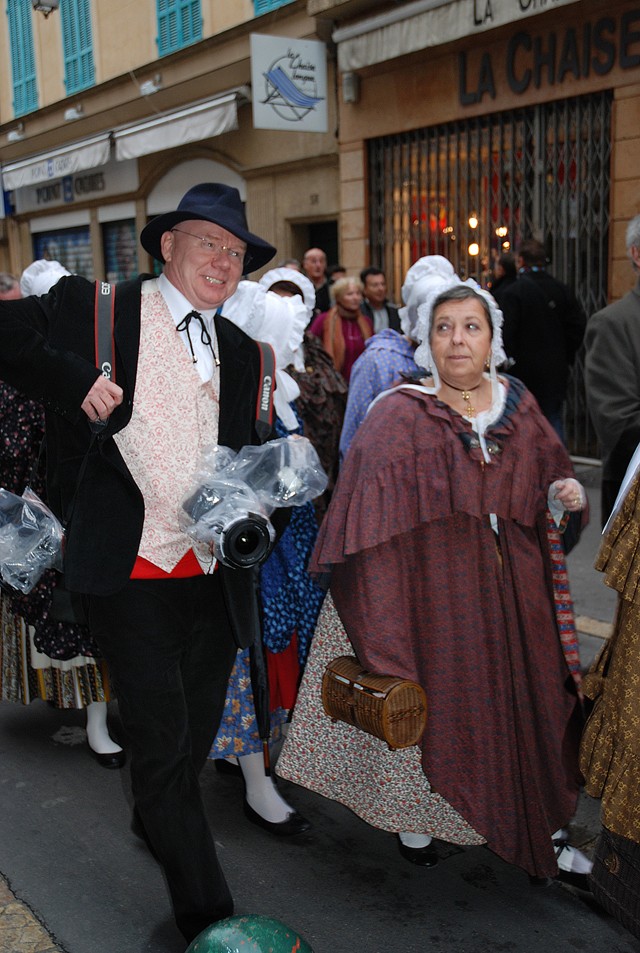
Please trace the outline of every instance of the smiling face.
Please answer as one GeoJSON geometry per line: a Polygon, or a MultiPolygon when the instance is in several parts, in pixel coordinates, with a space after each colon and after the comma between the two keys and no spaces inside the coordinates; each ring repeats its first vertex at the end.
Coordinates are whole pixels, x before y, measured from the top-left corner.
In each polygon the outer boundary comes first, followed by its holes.
{"type": "Polygon", "coordinates": [[[385,276],[381,273],[376,275],[367,275],[364,284],[364,295],[374,308],[382,307],[385,301],[387,292],[385,276]]]}
{"type": "Polygon", "coordinates": [[[335,292],[335,297],[336,303],[340,304],[347,312],[355,312],[359,311],[362,300],[362,294],[357,283],[352,282],[347,279],[343,288],[339,286],[340,290],[335,292]]]}
{"type": "Polygon", "coordinates": [[[191,220],[178,223],[175,231],[167,231],[162,235],[161,250],[165,263],[163,271],[168,280],[180,291],[195,308],[202,310],[216,309],[234,293],[242,276],[244,254],[246,250],[245,243],[228,231],[214,224],[199,220],[191,220]],[[241,252],[237,258],[232,258],[222,250],[217,250],[221,246],[241,252]],[[205,239],[217,247],[214,251],[204,248],[201,239],[205,239]]]}
{"type": "Polygon", "coordinates": [[[452,300],[444,302],[437,307],[433,316],[429,341],[432,354],[439,376],[446,383],[450,383],[455,387],[475,387],[481,379],[484,368],[491,351],[491,327],[482,303],[478,298],[468,298],[461,300],[452,300]]]}

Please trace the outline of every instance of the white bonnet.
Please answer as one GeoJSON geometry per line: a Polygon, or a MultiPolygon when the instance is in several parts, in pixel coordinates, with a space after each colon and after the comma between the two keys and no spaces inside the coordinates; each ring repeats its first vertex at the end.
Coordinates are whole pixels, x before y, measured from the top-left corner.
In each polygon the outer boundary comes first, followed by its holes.
{"type": "Polygon", "coordinates": [[[304,303],[308,310],[310,321],[315,305],[315,300],[316,296],[315,289],[309,278],[295,269],[287,267],[280,267],[269,270],[259,280],[259,284],[267,290],[277,282],[287,282],[295,285],[300,291],[303,297],[304,303]]]}
{"type": "Polygon", "coordinates": [[[433,364],[429,340],[433,308],[436,299],[444,292],[459,285],[467,286],[484,299],[487,304],[490,315],[492,330],[491,355],[491,376],[495,378],[495,370],[507,360],[503,345],[502,332],[503,316],[501,311],[492,295],[471,278],[464,281],[454,274],[453,279],[449,279],[439,287],[432,285],[428,289],[422,300],[417,303],[418,318],[416,323],[415,338],[420,342],[414,357],[417,365],[433,373],[434,378],[437,378],[437,372],[433,364]]]}
{"type": "Polygon", "coordinates": [[[418,305],[448,287],[456,278],[453,265],[441,255],[423,256],[408,269],[402,289],[402,298],[404,305],[399,311],[402,331],[406,336],[415,340],[421,340],[417,335],[418,311],[418,305]]]}
{"type": "Polygon", "coordinates": [[[71,274],[60,262],[44,259],[40,259],[35,261],[24,270],[20,279],[20,286],[23,296],[36,295],[44,295],[55,285],[60,278],[71,274]]]}
{"type": "Polygon", "coordinates": [[[273,347],[276,361],[276,389],[274,399],[276,412],[287,428],[292,430],[297,428],[298,422],[289,405],[300,393],[298,385],[284,369],[292,364],[298,370],[304,370],[303,344],[304,332],[308,322],[307,306],[298,298],[285,298],[268,291],[258,282],[245,280],[240,282],[234,295],[223,304],[223,315],[243,330],[253,339],[267,343],[273,347]]]}

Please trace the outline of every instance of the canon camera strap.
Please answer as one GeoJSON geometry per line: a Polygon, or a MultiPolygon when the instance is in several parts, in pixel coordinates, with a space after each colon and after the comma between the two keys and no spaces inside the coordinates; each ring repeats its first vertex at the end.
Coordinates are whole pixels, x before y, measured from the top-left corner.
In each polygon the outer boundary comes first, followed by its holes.
{"type": "Polygon", "coordinates": [[[274,412],[273,407],[273,400],[275,381],[276,362],[273,348],[267,343],[256,341],[260,354],[260,381],[256,409],[256,421],[255,425],[257,434],[262,442],[268,439],[273,429],[274,412]]]}
{"type": "Polygon", "coordinates": [[[113,336],[114,322],[114,305],[115,301],[114,286],[107,282],[96,282],[95,297],[95,362],[102,375],[109,380],[115,381],[114,344],[113,336]]]}

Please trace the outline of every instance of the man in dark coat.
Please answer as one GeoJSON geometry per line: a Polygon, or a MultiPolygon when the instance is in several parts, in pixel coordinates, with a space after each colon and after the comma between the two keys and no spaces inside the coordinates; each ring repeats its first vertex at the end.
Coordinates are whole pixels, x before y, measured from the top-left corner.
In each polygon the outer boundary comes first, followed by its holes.
{"type": "Polygon", "coordinates": [[[636,215],[628,224],[626,236],[626,249],[637,277],[636,285],[621,299],[599,311],[589,319],[585,336],[585,375],[588,407],[601,447],[603,467],[601,490],[601,517],[604,525],[612,509],[628,465],[636,447],[640,441],[640,215],[636,215]]]}
{"type": "Polygon", "coordinates": [[[217,566],[210,552],[179,530],[180,501],[189,493],[203,447],[217,443],[235,450],[259,440],[255,422],[257,398],[262,381],[258,345],[216,311],[233,294],[244,271],[262,267],[276,252],[271,245],[249,232],[238,190],[217,183],[190,188],[175,211],[156,217],[142,230],[141,245],[165,267],[161,277],[142,276],[116,287],[113,341],[116,381],[104,377],[95,365],[94,299],[105,287],[76,276],[62,278],[47,295],[0,303],[0,376],[46,407],[48,502],[59,517],[70,520],[64,567],[67,588],[83,595],[91,631],[109,664],[130,749],[135,831],[143,836],[162,865],[170,891],[177,925],[189,943],[210,923],[232,914],[233,906],[202,803],[198,778],[217,730],[236,649],[252,642],[256,625],[254,571],[217,566]]]}
{"type": "Polygon", "coordinates": [[[520,244],[516,259],[519,278],[500,294],[500,306],[504,315],[503,337],[506,354],[515,362],[509,372],[522,380],[536,398],[541,409],[564,442],[564,431],[562,415],[570,371],[584,336],[586,316],[571,289],[548,273],[546,252],[541,242],[528,238],[520,244]]]}
{"type": "Polygon", "coordinates": [[[400,332],[401,328],[398,308],[387,300],[387,288],[385,275],[383,271],[374,267],[369,267],[360,272],[360,279],[363,285],[363,301],[361,305],[361,310],[372,322],[375,333],[388,328],[400,332]]]}

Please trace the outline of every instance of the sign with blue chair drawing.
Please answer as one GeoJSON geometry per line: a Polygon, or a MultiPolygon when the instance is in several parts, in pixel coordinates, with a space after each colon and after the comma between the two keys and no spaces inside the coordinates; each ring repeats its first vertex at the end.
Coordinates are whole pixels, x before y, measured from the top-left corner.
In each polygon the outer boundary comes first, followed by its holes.
{"type": "Polygon", "coordinates": [[[253,104],[253,123],[255,128],[272,129],[295,131],[326,132],[328,127],[327,118],[327,87],[326,48],[322,42],[252,34],[251,39],[252,94],[253,104]]]}

